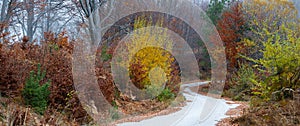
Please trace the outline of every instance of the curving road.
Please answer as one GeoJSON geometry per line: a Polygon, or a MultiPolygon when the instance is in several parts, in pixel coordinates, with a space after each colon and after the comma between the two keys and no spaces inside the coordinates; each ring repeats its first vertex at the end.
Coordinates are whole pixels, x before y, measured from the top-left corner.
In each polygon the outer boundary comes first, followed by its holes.
{"type": "Polygon", "coordinates": [[[197,87],[197,86],[209,83],[208,81],[204,82],[200,82],[182,85],[182,88],[184,93],[183,94],[187,100],[192,102],[187,102],[187,105],[183,107],[182,108],[181,110],[171,114],[167,115],[158,116],[138,122],[128,122],[119,124],[116,126],[211,126],[216,125],[218,121],[222,119],[227,117],[225,114],[229,109],[234,108],[238,106],[238,104],[228,104],[226,103],[227,101],[223,99],[217,99],[198,94],[198,93],[192,91],[191,89],[197,87]],[[204,108],[204,103],[212,104],[208,106],[211,108],[204,108]],[[206,112],[206,110],[214,110],[212,111],[206,112]]]}

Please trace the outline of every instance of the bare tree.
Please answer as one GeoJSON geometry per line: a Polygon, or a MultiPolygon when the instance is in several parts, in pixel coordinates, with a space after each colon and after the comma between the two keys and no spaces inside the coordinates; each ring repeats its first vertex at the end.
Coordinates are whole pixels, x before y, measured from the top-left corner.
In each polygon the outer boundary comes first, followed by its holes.
{"type": "Polygon", "coordinates": [[[0,33],[2,33],[5,29],[5,32],[8,32],[8,27],[11,21],[11,17],[12,17],[17,6],[17,0],[4,0],[2,3],[0,17],[0,23],[1,25],[5,25],[7,27],[5,27],[1,29],[0,28],[0,33]]]}
{"type": "Polygon", "coordinates": [[[98,37],[100,36],[96,34],[99,33],[100,33],[100,26],[101,17],[99,15],[99,7],[106,3],[108,1],[106,0],[79,0],[80,6],[87,20],[89,33],[91,38],[91,44],[94,45],[101,41],[101,37],[98,37]]]}
{"type": "Polygon", "coordinates": [[[72,1],[68,0],[69,1],[55,0],[46,0],[43,4],[45,5],[43,9],[45,12],[41,15],[43,15],[41,23],[41,27],[40,31],[41,33],[48,32],[54,32],[56,35],[60,33],[65,29],[69,30],[70,31],[75,31],[73,30],[75,29],[71,28],[68,27],[76,24],[70,24],[75,22],[80,19],[78,19],[78,15],[75,9],[77,8],[74,5],[73,7],[72,1]]]}
{"type": "Polygon", "coordinates": [[[32,41],[34,33],[35,33],[37,27],[35,27],[37,23],[35,20],[34,22],[35,18],[35,12],[34,10],[35,4],[34,0],[25,0],[24,2],[26,13],[27,11],[27,20],[26,24],[27,24],[26,34],[28,37],[30,42],[31,41],[32,41]]]}
{"type": "Polygon", "coordinates": [[[75,8],[72,3],[72,0],[64,0],[66,1],[58,0],[45,0],[41,1],[35,0],[4,0],[1,5],[1,11],[0,24],[6,24],[6,30],[10,32],[13,35],[17,35],[17,37],[27,36],[31,42],[35,39],[43,39],[43,32],[53,32],[57,34],[61,32],[65,29],[73,29],[68,26],[69,23],[74,23],[78,18],[75,8]]]}

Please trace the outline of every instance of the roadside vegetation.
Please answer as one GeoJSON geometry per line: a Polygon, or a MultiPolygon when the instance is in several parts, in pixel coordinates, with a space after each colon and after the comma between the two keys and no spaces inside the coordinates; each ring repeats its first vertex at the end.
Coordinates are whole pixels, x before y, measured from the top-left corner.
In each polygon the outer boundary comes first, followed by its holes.
{"type": "MultiPolygon", "coordinates": [[[[250,106],[241,116],[232,118],[230,123],[241,125],[300,125],[300,29],[298,13],[293,3],[286,0],[211,0],[207,3],[203,2],[200,6],[205,11],[215,25],[224,44],[227,63],[227,77],[223,97],[228,97],[234,100],[248,102],[250,106]]],[[[32,6],[41,10],[50,5],[38,2],[28,3],[27,9],[22,8],[22,2],[15,0],[3,0],[10,6],[1,9],[1,16],[9,12],[6,16],[0,17],[0,125],[97,125],[81,104],[74,86],[72,71],[72,59],[75,43],[80,43],[79,38],[74,37],[76,34],[68,28],[62,30],[67,23],[58,31],[50,30],[44,31],[37,35],[33,33],[33,27],[25,27],[26,22],[18,20],[24,14],[19,12],[33,11],[26,16],[41,16],[37,18],[33,18],[38,25],[35,26],[38,32],[45,29],[39,29],[43,24],[39,24],[38,19],[45,17],[52,18],[53,14],[45,15],[32,13],[36,11],[28,8],[32,6]],[[19,25],[27,29],[28,34],[17,34],[12,31],[19,25]]],[[[97,47],[96,62],[96,75],[99,87],[106,99],[113,107],[109,110],[111,122],[122,118],[121,110],[124,114],[141,115],[158,112],[170,106],[175,107],[182,105],[185,99],[179,92],[181,75],[180,67],[172,53],[174,43],[170,39],[165,30],[157,29],[153,31],[146,28],[151,26],[166,27],[182,36],[186,34],[183,28],[187,24],[175,17],[169,15],[146,12],[132,15],[122,19],[111,27],[103,37],[103,42],[97,47]],[[119,65],[128,71],[132,83],[151,99],[138,101],[129,89],[126,93],[119,91],[117,85],[128,85],[115,83],[110,71],[113,54],[119,42],[129,31],[134,33],[126,42],[124,48],[128,53],[124,53],[120,59],[119,65]],[[140,50],[144,43],[152,46],[140,50]]],[[[210,78],[211,71],[208,53],[204,44],[191,30],[191,36],[186,36],[198,62],[200,74],[199,79],[210,78]]],[[[89,0],[80,0],[72,4],[73,9],[80,12],[82,21],[76,20],[79,27],[90,27],[81,24],[95,19],[84,19],[89,16],[88,9],[97,10],[93,8],[80,5],[89,0]]],[[[206,85],[203,90],[208,91],[209,86],[206,85]]],[[[35,24],[26,23],[30,26],[35,24]]]]}
{"type": "MultiPolygon", "coordinates": [[[[219,2],[219,4],[229,4],[228,8],[222,8],[222,13],[218,19],[217,27],[226,47],[226,51],[228,72],[225,89],[223,95],[231,98],[235,100],[249,101],[250,109],[239,118],[233,119],[232,122],[242,125],[299,125],[300,117],[299,105],[300,73],[300,45],[299,18],[296,17],[298,13],[293,3],[282,0],[271,0],[267,1],[261,0],[249,0],[241,2],[234,2],[230,3],[224,2],[219,2]]],[[[211,5],[216,5],[212,0],[211,5]]]]}

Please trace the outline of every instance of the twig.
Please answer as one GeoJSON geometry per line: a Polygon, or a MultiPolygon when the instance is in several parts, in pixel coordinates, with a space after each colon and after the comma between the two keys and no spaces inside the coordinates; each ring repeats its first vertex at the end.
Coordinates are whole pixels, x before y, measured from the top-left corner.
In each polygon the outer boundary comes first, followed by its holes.
{"type": "Polygon", "coordinates": [[[26,121],[28,110],[28,108],[26,108],[25,115],[23,123],[24,126],[26,125],[26,121]]]}

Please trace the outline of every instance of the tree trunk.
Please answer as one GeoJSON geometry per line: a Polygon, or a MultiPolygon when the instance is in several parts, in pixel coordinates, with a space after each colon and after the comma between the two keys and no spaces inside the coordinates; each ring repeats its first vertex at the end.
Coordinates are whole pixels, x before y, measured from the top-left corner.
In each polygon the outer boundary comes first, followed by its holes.
{"type": "Polygon", "coordinates": [[[0,22],[2,23],[4,20],[4,18],[7,16],[5,14],[7,13],[5,12],[8,5],[8,0],[4,0],[2,5],[1,12],[0,22]]]}
{"type": "Polygon", "coordinates": [[[27,32],[26,30],[27,34],[26,32],[28,38],[30,42],[32,42],[34,33],[34,13],[35,15],[34,10],[34,0],[28,0],[30,1],[26,4],[28,4],[28,8],[26,8],[27,14],[27,19],[28,17],[27,24],[27,32]]]}

